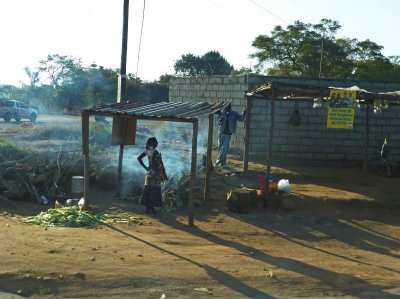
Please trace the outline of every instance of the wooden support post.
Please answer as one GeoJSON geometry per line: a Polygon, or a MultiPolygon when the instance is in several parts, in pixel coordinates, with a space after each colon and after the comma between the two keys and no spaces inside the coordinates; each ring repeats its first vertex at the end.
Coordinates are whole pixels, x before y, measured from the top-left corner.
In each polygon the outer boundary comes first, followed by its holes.
{"type": "Polygon", "coordinates": [[[213,131],[214,115],[210,114],[208,118],[208,131],[207,148],[206,165],[205,182],[204,197],[204,201],[208,201],[209,200],[210,188],[210,176],[212,164],[212,153],[213,135],[213,131]]]}
{"type": "Polygon", "coordinates": [[[83,195],[85,200],[84,201],[84,207],[83,207],[86,211],[89,207],[89,113],[87,112],[82,112],[81,116],[82,126],[82,146],[84,162],[84,193],[83,195]]]}
{"type": "Polygon", "coordinates": [[[119,197],[121,196],[121,188],[122,174],[123,158],[124,148],[126,136],[125,137],[127,122],[128,121],[127,119],[123,119],[122,123],[120,144],[119,155],[118,167],[117,180],[117,192],[116,196],[119,197]]]}
{"type": "Polygon", "coordinates": [[[194,192],[196,176],[196,172],[197,146],[198,124],[198,119],[194,119],[196,120],[193,123],[192,144],[192,151],[191,172],[190,186],[189,197],[189,218],[188,225],[193,227],[194,223],[194,192]]]}
{"type": "Polygon", "coordinates": [[[250,142],[250,127],[251,121],[250,117],[251,113],[252,101],[251,97],[246,96],[246,109],[245,128],[244,145],[243,166],[243,173],[245,176],[248,172],[249,148],[250,142]]]}
{"type": "Polygon", "coordinates": [[[268,147],[267,168],[266,189],[267,191],[266,196],[268,196],[269,184],[269,180],[268,178],[270,174],[272,158],[272,147],[273,143],[274,123],[275,103],[277,95],[276,96],[276,91],[273,86],[272,88],[271,101],[271,112],[270,119],[271,117],[270,125],[270,129],[268,147]]]}
{"type": "Polygon", "coordinates": [[[118,166],[117,183],[117,192],[116,196],[119,197],[120,197],[121,193],[121,189],[122,171],[123,158],[124,148],[124,144],[122,144],[120,145],[119,154],[118,166]]]}
{"type": "Polygon", "coordinates": [[[367,173],[368,167],[368,157],[369,139],[369,103],[367,100],[366,104],[365,121],[365,140],[364,138],[365,144],[364,151],[364,155],[363,172],[366,173],[367,173]]]}

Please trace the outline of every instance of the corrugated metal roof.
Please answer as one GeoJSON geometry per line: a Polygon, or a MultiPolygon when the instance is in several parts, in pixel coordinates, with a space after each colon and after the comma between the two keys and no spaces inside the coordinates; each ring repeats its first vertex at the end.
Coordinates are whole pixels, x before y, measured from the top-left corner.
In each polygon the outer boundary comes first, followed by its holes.
{"type": "Polygon", "coordinates": [[[138,118],[149,118],[162,119],[164,118],[182,120],[188,120],[215,113],[223,107],[225,103],[213,104],[205,102],[194,103],[182,102],[162,102],[150,104],[148,103],[135,102],[131,103],[117,103],[95,106],[96,107],[86,109],[82,111],[90,114],[112,116],[120,116],[124,115],[129,116],[134,116],[138,118]]]}
{"type": "MultiPolygon", "coordinates": [[[[262,95],[265,97],[270,97],[272,94],[272,88],[276,91],[278,95],[281,95],[293,97],[302,97],[306,96],[317,97],[325,97],[329,96],[329,89],[344,89],[340,87],[325,87],[308,85],[296,84],[277,82],[271,82],[262,85],[251,91],[247,93],[247,96],[251,96],[262,95]]],[[[345,89],[351,89],[357,91],[357,99],[362,100],[386,100],[394,103],[398,103],[400,99],[400,94],[397,92],[375,93],[369,92],[365,90],[360,89],[354,85],[353,87],[345,89]]]]}

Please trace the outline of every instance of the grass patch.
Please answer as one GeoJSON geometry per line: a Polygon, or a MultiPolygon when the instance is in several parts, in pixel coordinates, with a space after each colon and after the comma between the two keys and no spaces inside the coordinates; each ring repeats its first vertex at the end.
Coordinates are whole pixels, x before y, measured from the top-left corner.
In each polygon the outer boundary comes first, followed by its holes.
{"type": "Polygon", "coordinates": [[[53,126],[49,127],[40,127],[34,130],[32,137],[31,135],[32,140],[71,140],[69,139],[76,140],[81,139],[81,127],[77,126],[53,126]]]}
{"type": "Polygon", "coordinates": [[[90,144],[94,145],[103,146],[110,146],[111,144],[111,138],[112,132],[111,127],[105,125],[101,123],[95,123],[90,126],[89,133],[89,140],[90,144]]]}
{"type": "MultiPolygon", "coordinates": [[[[82,141],[82,130],[80,126],[48,126],[35,129],[29,139],[33,141],[46,140],[71,140],[82,141]]],[[[92,123],[89,129],[89,141],[91,145],[103,146],[110,146],[111,142],[111,127],[106,126],[100,123],[92,123]]]]}
{"type": "Polygon", "coordinates": [[[23,158],[34,151],[33,150],[26,147],[19,146],[13,143],[2,141],[0,141],[0,157],[4,160],[10,161],[13,160],[17,160],[23,158]]]}

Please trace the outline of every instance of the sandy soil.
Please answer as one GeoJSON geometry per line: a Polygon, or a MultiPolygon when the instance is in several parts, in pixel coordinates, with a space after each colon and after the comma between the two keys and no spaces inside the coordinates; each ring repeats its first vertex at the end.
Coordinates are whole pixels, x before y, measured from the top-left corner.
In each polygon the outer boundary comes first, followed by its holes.
{"type": "MultiPolygon", "coordinates": [[[[225,175],[219,171],[213,172],[211,200],[196,208],[194,227],[188,227],[187,208],[152,216],[145,215],[142,208],[129,201],[117,200],[113,193],[93,192],[92,211],[102,211],[110,206],[143,215],[142,224],[124,224],[102,225],[94,229],[72,228],[49,228],[23,223],[20,218],[35,214],[49,207],[25,202],[0,202],[0,291],[32,298],[333,298],[400,298],[400,201],[400,179],[371,174],[363,175],[360,167],[285,165],[273,166],[273,175],[290,180],[292,191],[291,198],[297,203],[294,210],[263,208],[262,202],[249,214],[230,213],[225,206],[226,192],[235,186],[255,187],[257,183],[255,171],[246,177],[225,175]]],[[[249,168],[256,171],[266,166],[252,162],[249,168]]]]}

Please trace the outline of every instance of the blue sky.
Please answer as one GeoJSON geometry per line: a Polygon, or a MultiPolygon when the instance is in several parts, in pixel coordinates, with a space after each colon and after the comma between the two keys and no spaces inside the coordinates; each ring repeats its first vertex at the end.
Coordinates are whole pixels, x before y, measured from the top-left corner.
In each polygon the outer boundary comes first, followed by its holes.
{"type": "MultiPolygon", "coordinates": [[[[252,41],[260,34],[269,34],[276,25],[287,26],[297,20],[310,23],[318,23],[323,17],[339,21],[342,27],[337,36],[361,39],[369,39],[384,46],[383,55],[400,55],[400,42],[396,32],[400,26],[400,19],[396,15],[400,10],[400,1],[394,0],[226,0],[146,0],[130,0],[127,72],[137,74],[142,80],[152,81],[167,73],[173,74],[173,63],[184,54],[201,55],[212,50],[219,51],[235,68],[250,67],[254,64],[247,56],[255,51],[251,46],[252,41]],[[139,56],[139,45],[144,3],[145,3],[143,29],[139,56]]],[[[121,50],[123,0],[2,0],[0,4],[1,51],[0,60],[0,84],[12,84],[20,86],[21,82],[27,83],[28,78],[24,71],[25,67],[35,68],[40,60],[51,54],[69,55],[82,60],[84,67],[94,62],[105,67],[116,69],[120,66],[121,50]]]]}

